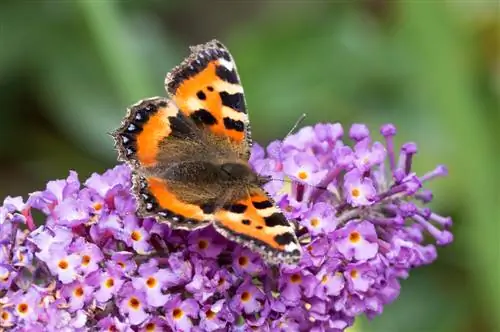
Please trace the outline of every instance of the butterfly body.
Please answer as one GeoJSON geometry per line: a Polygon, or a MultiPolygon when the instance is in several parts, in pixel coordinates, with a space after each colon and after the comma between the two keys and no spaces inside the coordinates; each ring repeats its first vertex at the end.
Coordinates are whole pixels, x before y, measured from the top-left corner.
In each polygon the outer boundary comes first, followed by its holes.
{"type": "Polygon", "coordinates": [[[192,55],[167,75],[165,85],[170,98],[155,97],[143,100],[130,107],[121,127],[113,134],[119,155],[119,160],[129,163],[133,170],[134,191],[138,201],[138,214],[143,217],[150,216],[175,228],[191,230],[213,225],[216,230],[228,238],[256,250],[271,263],[296,262],[300,256],[300,248],[292,226],[261,187],[269,180],[255,172],[248,161],[251,143],[250,132],[243,93],[232,57],[224,46],[216,41],[192,48],[192,55]]]}

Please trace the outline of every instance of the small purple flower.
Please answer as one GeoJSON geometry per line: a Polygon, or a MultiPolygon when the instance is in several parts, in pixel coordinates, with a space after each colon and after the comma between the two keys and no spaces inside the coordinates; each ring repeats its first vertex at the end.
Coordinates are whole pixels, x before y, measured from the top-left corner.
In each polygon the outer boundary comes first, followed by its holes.
{"type": "Polygon", "coordinates": [[[335,217],[335,212],[332,206],[324,202],[319,202],[314,204],[306,214],[302,224],[308,229],[311,234],[317,235],[323,233],[327,233],[331,232],[335,230],[337,226],[337,221],[335,217]]]}
{"type": "Polygon", "coordinates": [[[16,317],[13,313],[11,308],[3,308],[1,309],[0,310],[0,327],[5,328],[10,328],[14,326],[15,326],[17,318],[16,317]]]}
{"type": "Polygon", "coordinates": [[[363,221],[361,222],[351,222],[345,226],[346,227],[339,232],[340,237],[337,241],[337,247],[339,251],[346,259],[354,259],[363,261],[375,257],[378,251],[377,234],[373,225],[373,224],[367,221],[363,221]]]}
{"type": "Polygon", "coordinates": [[[111,261],[109,263],[112,267],[122,271],[125,274],[131,275],[137,268],[137,264],[133,259],[134,255],[132,253],[124,251],[115,251],[111,257],[111,261]]]}
{"type": "Polygon", "coordinates": [[[345,175],[344,180],[344,189],[347,195],[347,202],[351,204],[354,207],[368,205],[372,204],[375,197],[376,191],[372,180],[363,176],[357,169],[353,169],[345,175]]]}
{"type": "Polygon", "coordinates": [[[367,292],[370,287],[375,282],[376,272],[372,268],[369,263],[354,263],[348,265],[344,274],[345,279],[351,289],[355,292],[360,292],[362,293],[367,292]]]}
{"type": "Polygon", "coordinates": [[[232,317],[229,312],[227,308],[224,306],[225,300],[217,300],[214,304],[203,306],[199,312],[200,320],[200,328],[204,331],[215,331],[223,329],[227,326],[228,320],[232,321],[232,317]]]}
{"type": "Polygon", "coordinates": [[[258,274],[263,271],[264,268],[262,259],[259,255],[252,251],[246,248],[238,247],[233,251],[232,265],[235,272],[240,275],[244,275],[249,274],[253,275],[258,274]]]}
{"type": "Polygon", "coordinates": [[[281,299],[283,302],[290,306],[298,305],[303,297],[308,298],[312,296],[316,287],[317,287],[318,281],[314,275],[307,270],[303,270],[297,266],[293,268],[288,268],[284,270],[279,281],[279,287],[281,299]]]}
{"type": "Polygon", "coordinates": [[[165,307],[166,317],[169,325],[172,329],[180,331],[190,331],[193,325],[192,319],[196,318],[198,317],[199,307],[198,303],[192,299],[181,300],[180,294],[173,297],[166,303],[165,307]]]}
{"type": "Polygon", "coordinates": [[[108,316],[104,318],[103,318],[97,322],[97,327],[101,330],[99,331],[113,332],[117,331],[122,332],[130,332],[134,331],[130,328],[130,325],[121,321],[118,317],[108,316]]]}
{"type": "Polygon", "coordinates": [[[85,303],[89,301],[94,289],[90,286],[84,283],[78,282],[74,282],[63,286],[62,291],[62,295],[68,299],[69,311],[76,311],[84,307],[85,303]]]}
{"type": "Polygon", "coordinates": [[[122,271],[112,267],[110,267],[103,271],[97,271],[88,277],[88,282],[97,289],[94,294],[95,299],[99,302],[104,303],[111,299],[113,295],[118,293],[124,283],[124,280],[122,271]]]}
{"type": "Polygon", "coordinates": [[[64,284],[72,283],[77,277],[77,269],[80,265],[81,261],[81,257],[77,254],[69,254],[64,246],[58,245],[53,245],[50,250],[51,257],[46,263],[52,273],[57,276],[60,281],[64,284]]]}
{"type": "Polygon", "coordinates": [[[333,259],[325,263],[316,275],[318,282],[317,286],[315,290],[315,294],[318,298],[327,300],[326,299],[331,296],[338,296],[345,287],[345,279],[343,275],[340,271],[340,265],[341,261],[337,259],[333,259]]]}
{"type": "Polygon", "coordinates": [[[325,176],[328,171],[325,169],[321,169],[319,161],[315,157],[311,155],[301,155],[297,154],[292,156],[284,162],[284,172],[296,179],[297,181],[306,183],[313,186],[317,185],[325,176]]]}
{"type": "Polygon", "coordinates": [[[225,242],[217,232],[211,227],[208,227],[198,231],[191,232],[188,236],[189,249],[193,252],[199,253],[201,257],[208,258],[215,258],[224,250],[225,242]]]}
{"type": "Polygon", "coordinates": [[[38,258],[46,262],[47,262],[53,259],[50,251],[54,245],[64,248],[68,246],[73,239],[73,235],[71,231],[65,228],[61,227],[56,227],[52,230],[46,227],[42,226],[33,232],[32,236],[30,241],[36,245],[39,250],[36,254],[38,258]]]}
{"type": "Polygon", "coordinates": [[[143,323],[143,326],[138,330],[141,332],[162,332],[166,330],[167,330],[167,325],[168,323],[165,318],[161,317],[154,317],[143,323]]]}
{"type": "Polygon", "coordinates": [[[40,299],[40,295],[34,288],[30,288],[26,293],[24,291],[20,290],[13,294],[12,295],[11,303],[13,304],[14,309],[14,313],[17,317],[17,321],[27,321],[32,322],[36,321],[38,316],[39,308],[38,304],[40,299]]]}
{"type": "Polygon", "coordinates": [[[247,314],[258,312],[262,309],[262,303],[265,297],[262,291],[252,284],[250,280],[246,280],[238,288],[233,299],[231,301],[230,305],[234,311],[239,312],[243,312],[247,314]]]}
{"type": "Polygon", "coordinates": [[[158,269],[156,260],[152,260],[144,264],[139,267],[139,274],[140,276],[133,279],[132,283],[135,289],[140,290],[145,292],[148,305],[155,307],[160,307],[164,305],[170,297],[163,293],[162,290],[166,281],[170,278],[171,274],[167,269],[158,269]]]}
{"type": "Polygon", "coordinates": [[[120,312],[123,315],[127,317],[131,325],[138,325],[145,321],[150,315],[146,312],[147,306],[146,300],[143,292],[134,289],[131,284],[125,284],[120,292],[122,299],[119,306],[120,312]]]}
{"type": "Polygon", "coordinates": [[[151,245],[148,241],[150,236],[144,227],[140,226],[137,217],[131,215],[124,218],[124,230],[121,238],[127,245],[132,246],[134,250],[138,253],[143,255],[149,253],[151,249],[151,245]]]}
{"type": "Polygon", "coordinates": [[[380,142],[376,142],[371,145],[369,139],[364,139],[358,142],[357,142],[354,148],[355,155],[354,164],[360,172],[365,172],[371,169],[373,166],[378,165],[383,162],[386,156],[386,152],[384,147],[380,142]]]}
{"type": "Polygon", "coordinates": [[[82,271],[84,276],[85,276],[95,271],[99,268],[99,263],[103,260],[103,255],[101,251],[98,246],[92,243],[87,242],[82,238],[78,238],[70,247],[69,251],[76,253],[81,257],[81,261],[79,267],[80,271],[82,271]]]}

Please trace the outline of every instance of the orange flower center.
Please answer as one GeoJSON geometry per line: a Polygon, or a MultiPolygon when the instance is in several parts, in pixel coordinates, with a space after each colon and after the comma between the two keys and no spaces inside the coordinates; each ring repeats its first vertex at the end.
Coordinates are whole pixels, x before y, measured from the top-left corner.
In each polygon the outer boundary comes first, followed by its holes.
{"type": "Polygon", "coordinates": [[[326,284],[328,280],[328,276],[326,275],[324,275],[321,280],[322,283],[325,284],[326,284]]]}
{"type": "Polygon", "coordinates": [[[65,260],[61,260],[60,262],[59,260],[58,266],[59,268],[64,270],[68,268],[69,267],[69,263],[65,260]]]}
{"type": "Polygon", "coordinates": [[[114,280],[113,278],[109,278],[104,282],[106,283],[104,283],[107,288],[110,288],[114,286],[114,280]]]}
{"type": "Polygon", "coordinates": [[[240,256],[238,259],[238,264],[243,267],[246,267],[244,266],[248,265],[248,258],[245,256],[240,256]]]}
{"type": "Polygon", "coordinates": [[[246,302],[250,300],[251,299],[251,295],[248,291],[244,291],[241,295],[241,300],[244,302],[246,302]]]}
{"type": "Polygon", "coordinates": [[[225,282],[227,280],[223,277],[220,277],[219,281],[218,282],[218,286],[222,286],[225,282]]]}
{"type": "Polygon", "coordinates": [[[356,188],[355,188],[351,190],[351,195],[356,198],[359,197],[360,193],[360,190],[356,188]]]}
{"type": "Polygon", "coordinates": [[[350,271],[350,276],[354,279],[356,279],[357,278],[359,274],[357,270],[354,269],[350,271]]]}
{"type": "Polygon", "coordinates": [[[92,258],[88,255],[84,255],[82,258],[82,264],[86,266],[87,265],[90,263],[91,259],[92,258]]]}
{"type": "Polygon", "coordinates": [[[121,267],[123,270],[125,267],[125,263],[123,262],[117,262],[117,265],[121,267]]]}
{"type": "Polygon", "coordinates": [[[29,308],[28,304],[26,303],[19,303],[17,307],[17,311],[22,314],[28,313],[27,312],[29,308]]]}
{"type": "Polygon", "coordinates": [[[204,240],[200,240],[198,243],[198,247],[200,250],[204,250],[208,248],[208,241],[204,240]]]}
{"type": "Polygon", "coordinates": [[[175,308],[172,313],[174,319],[178,320],[178,319],[182,318],[184,314],[182,310],[183,309],[177,308],[175,308]]]}
{"type": "Polygon", "coordinates": [[[131,234],[131,239],[134,241],[140,241],[142,237],[140,232],[138,231],[133,231],[131,234]]]}
{"type": "Polygon", "coordinates": [[[99,202],[98,202],[93,205],[94,209],[94,210],[98,211],[102,209],[102,204],[99,202]]]}
{"type": "Polygon", "coordinates": [[[149,277],[146,282],[147,286],[150,288],[154,288],[156,286],[157,282],[157,280],[153,277],[149,277]]]}
{"type": "Polygon", "coordinates": [[[2,320],[4,320],[5,321],[9,319],[9,313],[7,311],[3,311],[1,315],[2,320]]]}
{"type": "Polygon", "coordinates": [[[290,276],[290,281],[293,283],[298,284],[296,283],[301,283],[302,279],[300,274],[295,273],[290,276]]]}
{"type": "Polygon", "coordinates": [[[153,323],[147,323],[145,327],[146,331],[155,331],[156,325],[153,323]]]}
{"type": "Polygon", "coordinates": [[[84,291],[82,287],[78,287],[73,291],[75,292],[73,292],[76,297],[80,297],[84,295],[84,291]]]}
{"type": "Polygon", "coordinates": [[[207,310],[205,314],[206,314],[206,318],[212,320],[210,319],[214,319],[216,315],[213,311],[209,309],[210,310],[207,310]]]}
{"type": "Polygon", "coordinates": [[[131,297],[128,302],[129,302],[129,306],[132,308],[137,310],[140,306],[140,300],[135,297],[131,297]]]}
{"type": "Polygon", "coordinates": [[[321,221],[317,218],[312,218],[310,222],[310,225],[314,227],[315,227],[319,226],[320,222],[321,221]]]}
{"type": "Polygon", "coordinates": [[[6,273],[0,276],[0,280],[4,281],[5,282],[7,281],[10,275],[10,272],[6,272],[6,273]]]}
{"type": "Polygon", "coordinates": [[[359,232],[355,231],[354,231],[350,233],[349,237],[349,241],[353,243],[356,243],[360,241],[361,240],[361,236],[359,232]]]}
{"type": "Polygon", "coordinates": [[[302,180],[304,180],[308,178],[308,176],[307,172],[303,171],[301,171],[298,173],[298,177],[302,180]]]}

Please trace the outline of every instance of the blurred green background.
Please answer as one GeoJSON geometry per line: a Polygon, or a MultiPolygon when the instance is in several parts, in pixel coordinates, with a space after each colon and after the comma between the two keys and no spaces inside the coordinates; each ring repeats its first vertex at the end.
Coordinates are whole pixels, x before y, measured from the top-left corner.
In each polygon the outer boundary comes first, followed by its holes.
{"type": "Polygon", "coordinates": [[[217,38],[227,45],[236,59],[246,93],[255,140],[261,143],[283,137],[303,111],[308,114],[306,124],[339,120],[346,127],[355,122],[366,122],[375,132],[382,123],[393,122],[399,128],[398,143],[412,139],[420,146],[415,169],[422,174],[439,162],[449,165],[450,177],[432,182],[436,197],[433,208],[454,218],[455,241],[450,247],[441,249],[438,263],[414,271],[403,284],[401,297],[374,321],[360,320],[357,331],[500,331],[500,232],[499,177],[495,171],[499,168],[500,33],[500,14],[498,1],[269,1],[157,1],[1,1],[0,9],[0,195],[24,195],[42,188],[47,180],[66,177],[69,169],[76,169],[83,179],[95,171],[101,172],[117,162],[111,139],[106,133],[118,126],[127,106],[142,98],[164,94],[163,81],[166,72],[188,54],[188,46],[217,38]]]}

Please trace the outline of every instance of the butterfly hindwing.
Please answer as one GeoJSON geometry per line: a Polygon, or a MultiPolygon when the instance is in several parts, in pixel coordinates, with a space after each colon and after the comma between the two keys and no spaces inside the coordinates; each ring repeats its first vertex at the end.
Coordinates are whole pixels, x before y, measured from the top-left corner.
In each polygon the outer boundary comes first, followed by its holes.
{"type": "Polygon", "coordinates": [[[177,229],[194,229],[207,226],[213,219],[213,212],[206,209],[201,206],[184,202],[179,196],[179,194],[169,188],[167,181],[161,178],[152,176],[147,177],[136,174],[134,177],[134,191],[138,199],[139,205],[138,213],[144,217],[150,216],[155,217],[158,221],[167,223],[177,229]]]}
{"type": "Polygon", "coordinates": [[[267,194],[261,188],[255,187],[250,189],[247,197],[238,201],[226,204],[215,213],[215,227],[221,234],[258,252],[267,260],[273,263],[284,261],[290,263],[296,263],[301,256],[300,246],[292,225],[278,208],[267,194]]]}
{"type": "Polygon", "coordinates": [[[232,57],[226,47],[218,41],[214,40],[205,44],[196,46],[191,48],[192,54],[180,65],[167,75],[165,82],[166,90],[182,112],[191,117],[199,126],[207,129],[216,135],[222,136],[232,140],[235,145],[240,145],[239,150],[243,150],[248,157],[251,142],[250,131],[243,89],[232,57]]]}

